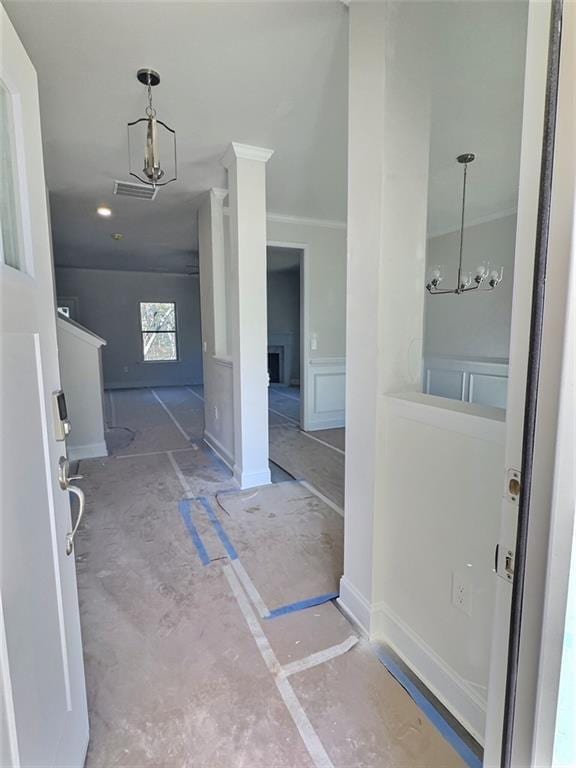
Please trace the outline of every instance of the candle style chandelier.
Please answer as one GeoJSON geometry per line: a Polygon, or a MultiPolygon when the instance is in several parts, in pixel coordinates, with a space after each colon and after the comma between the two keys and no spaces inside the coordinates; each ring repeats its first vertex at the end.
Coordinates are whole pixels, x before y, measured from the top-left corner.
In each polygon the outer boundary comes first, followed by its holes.
{"type": "Polygon", "coordinates": [[[474,161],[475,155],[470,152],[457,156],[457,162],[464,165],[461,220],[460,227],[459,257],[455,288],[444,288],[439,286],[444,282],[443,267],[434,265],[430,273],[430,278],[426,286],[429,293],[433,295],[461,294],[471,291],[487,291],[492,290],[502,281],[503,273],[503,266],[498,269],[491,268],[489,262],[483,262],[476,267],[475,274],[463,271],[463,251],[467,176],[468,164],[474,161]]]}
{"type": "Polygon", "coordinates": [[[162,121],[157,118],[157,114],[152,102],[152,88],[160,83],[160,75],[152,69],[146,68],[138,70],[137,75],[138,81],[147,87],[148,103],[145,112],[146,116],[128,124],[129,173],[140,181],[153,187],[164,186],[177,179],[176,156],[176,136],[175,131],[162,121]],[[160,157],[165,158],[168,164],[162,167],[160,157]],[[142,166],[142,147],[144,151],[144,161],[142,166]]]}

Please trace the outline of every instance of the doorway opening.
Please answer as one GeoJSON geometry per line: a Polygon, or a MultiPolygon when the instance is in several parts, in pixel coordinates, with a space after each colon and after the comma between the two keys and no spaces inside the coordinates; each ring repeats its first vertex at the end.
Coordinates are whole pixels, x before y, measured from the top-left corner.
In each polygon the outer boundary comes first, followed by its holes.
{"type": "Polygon", "coordinates": [[[291,248],[269,245],[267,249],[267,354],[268,366],[270,419],[271,423],[287,423],[297,426],[301,426],[301,376],[302,362],[301,321],[303,308],[302,301],[302,270],[303,250],[296,248],[291,248]]]}

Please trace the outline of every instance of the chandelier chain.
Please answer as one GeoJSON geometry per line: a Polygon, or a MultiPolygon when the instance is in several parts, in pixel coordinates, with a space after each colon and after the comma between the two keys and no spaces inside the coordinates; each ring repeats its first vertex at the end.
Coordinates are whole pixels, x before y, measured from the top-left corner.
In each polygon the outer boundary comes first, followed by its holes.
{"type": "Polygon", "coordinates": [[[151,78],[149,74],[148,76],[147,90],[148,96],[148,101],[149,103],[145,110],[147,117],[156,117],[156,111],[153,106],[152,99],[152,93],[151,78]]]}

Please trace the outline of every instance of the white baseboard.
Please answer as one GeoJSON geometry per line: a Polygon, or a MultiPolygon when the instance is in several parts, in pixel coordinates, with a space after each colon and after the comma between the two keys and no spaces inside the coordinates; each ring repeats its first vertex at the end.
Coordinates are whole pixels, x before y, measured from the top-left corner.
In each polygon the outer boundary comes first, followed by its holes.
{"type": "Polygon", "coordinates": [[[345,613],[359,626],[366,637],[370,637],[371,615],[371,608],[370,604],[362,594],[343,576],[340,578],[340,594],[337,602],[345,613]]]}
{"type": "Polygon", "coordinates": [[[68,458],[73,461],[84,459],[106,457],[108,454],[106,443],[103,441],[98,443],[76,446],[67,445],[68,458]]]}
{"type": "Polygon", "coordinates": [[[309,432],[345,427],[345,420],[344,411],[336,417],[322,419],[313,417],[306,427],[306,431],[311,431],[309,432]]]}
{"type": "Polygon", "coordinates": [[[126,381],[122,382],[104,382],[104,390],[131,389],[143,389],[161,387],[190,387],[202,385],[202,382],[192,382],[188,381],[184,382],[169,382],[163,381],[159,382],[141,381],[126,381]]]}
{"type": "Polygon", "coordinates": [[[224,446],[211,434],[205,430],[204,433],[204,440],[208,446],[212,449],[232,472],[234,468],[234,458],[224,446]]]}
{"type": "Polygon", "coordinates": [[[464,682],[461,677],[416,634],[384,602],[372,605],[371,640],[388,644],[423,683],[446,707],[475,739],[483,745],[486,717],[486,704],[475,690],[464,682]]]}
{"type": "Polygon", "coordinates": [[[233,470],[234,479],[242,490],[271,484],[271,479],[270,470],[267,468],[257,472],[244,472],[241,468],[236,465],[233,470]]]}

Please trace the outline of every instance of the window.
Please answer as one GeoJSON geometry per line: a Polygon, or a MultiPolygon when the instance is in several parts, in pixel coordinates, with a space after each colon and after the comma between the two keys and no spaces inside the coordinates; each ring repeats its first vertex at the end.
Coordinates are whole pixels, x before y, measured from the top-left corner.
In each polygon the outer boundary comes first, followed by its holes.
{"type": "Polygon", "coordinates": [[[15,126],[12,108],[13,104],[12,96],[2,81],[0,81],[0,260],[9,266],[20,270],[24,269],[22,247],[22,228],[17,161],[15,147],[15,126]]]}
{"type": "Polygon", "coordinates": [[[140,320],[144,361],[177,361],[176,318],[174,302],[140,302],[140,320]]]}

